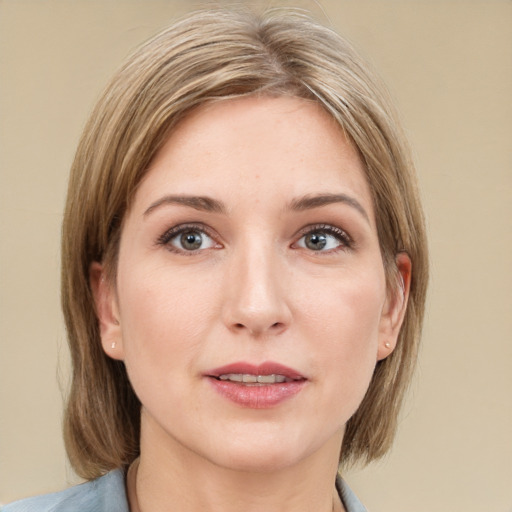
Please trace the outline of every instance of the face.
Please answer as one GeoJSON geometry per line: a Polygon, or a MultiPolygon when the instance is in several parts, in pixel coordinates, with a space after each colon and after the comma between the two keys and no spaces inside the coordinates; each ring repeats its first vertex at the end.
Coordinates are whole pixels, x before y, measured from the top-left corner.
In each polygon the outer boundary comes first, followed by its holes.
{"type": "MultiPolygon", "coordinates": [[[[388,298],[371,197],[361,160],[333,120],[318,105],[294,97],[233,99],[204,106],[181,123],[158,154],[137,191],[123,224],[115,292],[96,282],[95,287],[104,349],[111,357],[124,360],[131,383],[143,405],[142,426],[150,440],[225,467],[260,470],[290,466],[327,451],[337,459],[345,425],[364,397],[377,360],[387,356],[394,346],[398,329],[396,308],[388,298]]],[[[94,275],[101,276],[102,268],[98,265],[94,275]]]]}

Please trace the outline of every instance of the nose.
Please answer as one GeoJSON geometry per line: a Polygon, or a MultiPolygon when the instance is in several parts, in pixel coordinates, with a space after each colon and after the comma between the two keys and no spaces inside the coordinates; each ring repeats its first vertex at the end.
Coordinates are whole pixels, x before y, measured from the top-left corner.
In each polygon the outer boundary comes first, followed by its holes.
{"type": "Polygon", "coordinates": [[[291,318],[291,313],[287,299],[286,274],[276,253],[271,247],[252,248],[242,251],[238,254],[233,255],[225,285],[225,301],[223,307],[223,321],[230,331],[240,333],[246,333],[254,337],[280,334],[288,328],[291,318]]]}

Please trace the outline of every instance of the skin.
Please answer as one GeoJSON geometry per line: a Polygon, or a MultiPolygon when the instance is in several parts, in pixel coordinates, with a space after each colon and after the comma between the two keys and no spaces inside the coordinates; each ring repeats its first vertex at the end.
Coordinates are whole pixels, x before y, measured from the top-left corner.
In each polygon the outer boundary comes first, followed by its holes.
{"type": "MultiPolygon", "coordinates": [[[[102,280],[103,268],[98,262],[91,266],[91,280],[97,304],[104,351],[111,357],[124,361],[134,389],[143,404],[140,466],[129,489],[134,509],[136,493],[140,510],[182,510],[326,511],[342,510],[334,485],[344,427],[364,397],[377,361],[389,355],[395,346],[406,303],[406,293],[388,293],[369,188],[359,156],[332,119],[317,104],[290,97],[268,98],[251,97],[208,104],[187,117],[174,131],[153,162],[137,192],[123,223],[116,284],[102,280]],[[239,406],[214,390],[204,372],[239,360],[256,364],[271,360],[293,368],[307,379],[300,392],[274,407],[257,409],[239,406]],[[188,250],[181,242],[181,234],[163,236],[171,229],[185,224],[193,227],[200,249],[188,250]],[[215,209],[204,210],[204,201],[182,199],[199,196],[215,200],[215,209]],[[327,245],[321,249],[306,243],[313,236],[324,236],[327,245]],[[337,194],[338,200],[307,202],[304,198],[337,194]]],[[[410,263],[404,254],[396,259],[406,285],[409,281],[410,263]]]]}

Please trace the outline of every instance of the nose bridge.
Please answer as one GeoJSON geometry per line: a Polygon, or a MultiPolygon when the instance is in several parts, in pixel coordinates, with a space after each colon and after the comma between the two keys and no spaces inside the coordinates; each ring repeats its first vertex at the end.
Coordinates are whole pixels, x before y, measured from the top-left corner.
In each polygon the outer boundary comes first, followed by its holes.
{"type": "Polygon", "coordinates": [[[258,335],[270,332],[281,332],[288,325],[290,317],[286,295],[286,287],[282,285],[285,278],[275,243],[259,235],[249,236],[233,251],[228,279],[229,283],[226,284],[227,295],[225,303],[225,322],[230,329],[246,331],[253,335],[258,335]]]}

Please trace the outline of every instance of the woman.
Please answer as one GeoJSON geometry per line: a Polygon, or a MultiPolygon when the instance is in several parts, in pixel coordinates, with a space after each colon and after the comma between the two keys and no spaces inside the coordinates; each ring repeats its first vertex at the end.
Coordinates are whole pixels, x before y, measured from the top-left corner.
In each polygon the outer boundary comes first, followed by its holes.
{"type": "Polygon", "coordinates": [[[427,254],[422,213],[407,147],[383,88],[344,39],[299,13],[273,10],[262,16],[227,9],[194,13],[155,37],[128,59],[104,92],[84,131],[71,172],[63,229],[62,297],[73,363],[73,380],[64,421],[67,452],[77,473],[90,482],[59,493],[21,501],[5,508],[9,512],[25,510],[138,511],[183,510],[355,511],[364,509],[337,473],[338,465],[372,461],[390,450],[398,413],[416,358],[427,283],[427,254]]]}

